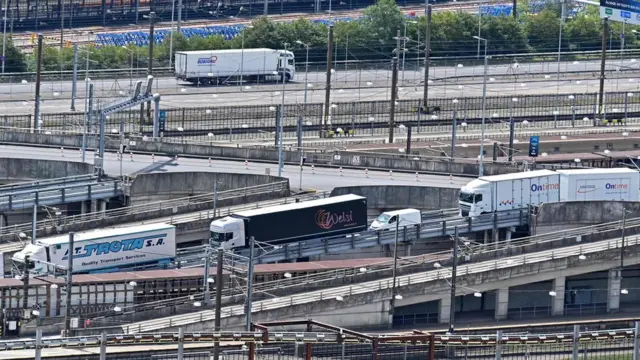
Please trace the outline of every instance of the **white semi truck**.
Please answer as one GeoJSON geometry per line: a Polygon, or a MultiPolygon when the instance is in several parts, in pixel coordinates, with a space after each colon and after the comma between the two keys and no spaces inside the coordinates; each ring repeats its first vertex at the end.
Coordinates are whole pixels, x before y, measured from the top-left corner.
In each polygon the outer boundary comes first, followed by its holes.
{"type": "Polygon", "coordinates": [[[578,169],[553,171],[547,170],[542,170],[483,177],[473,180],[460,189],[459,203],[461,215],[474,217],[482,214],[524,208],[530,205],[563,201],[603,201],[607,200],[628,201],[640,201],[640,175],[638,171],[626,168],[616,168],[612,169],[578,169]]]}
{"type": "Polygon", "coordinates": [[[258,49],[243,49],[191,51],[175,52],[175,75],[177,79],[192,83],[209,84],[223,83],[231,80],[236,81],[282,81],[282,75],[286,81],[294,80],[295,70],[295,61],[294,54],[289,51],[260,48],[258,49]]]}
{"type": "MultiPolygon", "coordinates": [[[[150,224],[127,227],[103,229],[76,233],[74,237],[73,256],[73,273],[88,273],[111,272],[143,265],[161,263],[173,261],[176,255],[175,227],[167,224],[150,224]]],[[[69,235],[65,234],[47,238],[38,239],[35,244],[27,244],[23,250],[14,254],[12,258],[15,265],[20,267],[24,266],[25,260],[28,256],[30,268],[37,273],[43,273],[53,269],[52,265],[64,267],[68,266],[69,244],[69,235]]]]}

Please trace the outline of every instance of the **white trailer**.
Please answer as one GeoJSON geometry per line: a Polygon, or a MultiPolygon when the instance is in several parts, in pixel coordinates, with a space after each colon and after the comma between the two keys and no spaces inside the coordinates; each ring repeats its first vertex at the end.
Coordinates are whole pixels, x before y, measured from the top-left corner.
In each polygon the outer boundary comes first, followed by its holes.
{"type": "Polygon", "coordinates": [[[559,174],[549,170],[540,170],[525,172],[481,177],[472,181],[462,188],[460,192],[459,203],[462,216],[469,216],[474,217],[486,213],[524,208],[530,205],[538,205],[544,203],[559,201],[560,195],[559,174]]]}
{"type": "Polygon", "coordinates": [[[557,170],[556,172],[560,174],[560,201],[603,201],[607,200],[618,201],[640,201],[640,173],[635,170],[627,168],[608,168],[606,169],[583,169],[557,170]]]}
{"type": "Polygon", "coordinates": [[[189,51],[175,52],[175,75],[177,79],[193,83],[210,84],[224,83],[230,80],[239,81],[282,81],[282,75],[288,81],[293,80],[295,72],[295,63],[294,54],[290,51],[262,48],[256,49],[207,50],[201,51],[189,51]]]}
{"type": "MultiPolygon", "coordinates": [[[[129,227],[102,229],[76,233],[74,237],[73,268],[73,273],[108,272],[140,265],[167,262],[172,261],[176,255],[175,227],[167,224],[149,224],[129,227]]],[[[38,239],[35,244],[29,244],[22,250],[14,255],[12,259],[18,266],[22,267],[28,255],[31,269],[38,273],[44,273],[54,268],[50,264],[66,268],[68,264],[69,244],[69,234],[64,234],[53,237],[38,239]]]]}

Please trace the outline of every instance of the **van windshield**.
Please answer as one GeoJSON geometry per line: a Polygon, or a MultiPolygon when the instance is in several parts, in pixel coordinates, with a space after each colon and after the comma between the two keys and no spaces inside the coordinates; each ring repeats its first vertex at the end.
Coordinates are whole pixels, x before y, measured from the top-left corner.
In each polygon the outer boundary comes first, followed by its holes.
{"type": "Polygon", "coordinates": [[[385,214],[381,214],[376,220],[381,223],[388,223],[391,217],[390,215],[385,214]]]}
{"type": "Polygon", "coordinates": [[[459,199],[460,202],[470,203],[474,203],[480,201],[481,199],[481,195],[479,198],[477,195],[474,202],[474,195],[475,194],[471,193],[460,192],[459,199]]]}

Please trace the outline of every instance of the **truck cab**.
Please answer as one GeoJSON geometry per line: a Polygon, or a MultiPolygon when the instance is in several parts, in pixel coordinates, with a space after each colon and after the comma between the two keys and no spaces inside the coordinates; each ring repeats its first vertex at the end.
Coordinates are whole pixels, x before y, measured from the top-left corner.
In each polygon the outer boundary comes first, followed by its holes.
{"type": "MultiPolygon", "coordinates": [[[[287,83],[288,82],[294,79],[295,71],[295,58],[293,52],[284,50],[280,50],[280,62],[278,72],[282,74],[283,68],[287,83]]],[[[282,77],[280,75],[280,81],[282,81],[282,77]]]]}
{"type": "Polygon", "coordinates": [[[16,267],[22,269],[26,258],[29,257],[30,263],[29,269],[38,273],[46,271],[46,265],[44,264],[50,261],[48,254],[48,248],[41,244],[35,243],[37,244],[27,244],[24,249],[16,253],[12,257],[12,261],[16,267]]]}
{"type": "Polygon", "coordinates": [[[460,189],[459,198],[460,216],[465,217],[476,217],[484,213],[488,213],[493,211],[491,204],[491,186],[489,182],[479,179],[475,179],[460,189]]]}
{"type": "Polygon", "coordinates": [[[223,218],[214,220],[210,225],[210,230],[211,244],[216,247],[220,246],[227,250],[240,247],[244,247],[246,238],[245,223],[243,219],[229,216],[223,218]]]}

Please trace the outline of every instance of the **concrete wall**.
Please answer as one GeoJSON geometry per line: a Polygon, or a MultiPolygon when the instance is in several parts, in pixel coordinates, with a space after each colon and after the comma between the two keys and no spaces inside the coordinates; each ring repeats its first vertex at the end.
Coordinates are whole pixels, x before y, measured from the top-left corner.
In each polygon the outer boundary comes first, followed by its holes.
{"type": "Polygon", "coordinates": [[[5,183],[43,179],[51,179],[72,176],[91,174],[93,171],[93,165],[80,162],[72,162],[47,160],[12,158],[0,158],[0,183],[5,183]]]}
{"type": "Polygon", "coordinates": [[[437,210],[458,207],[459,188],[443,188],[423,186],[386,186],[364,186],[338,187],[333,189],[331,195],[355,194],[367,197],[369,208],[385,210],[389,209],[416,208],[422,210],[437,210]]]}
{"type": "Polygon", "coordinates": [[[222,191],[267,184],[282,181],[288,181],[288,179],[274,176],[227,173],[197,172],[177,172],[173,173],[161,173],[141,174],[136,176],[130,188],[130,204],[135,205],[145,203],[185,197],[214,192],[214,183],[218,180],[218,191],[222,191]]]}
{"type": "Polygon", "coordinates": [[[537,234],[592,225],[622,220],[623,209],[630,212],[626,214],[628,219],[633,218],[640,217],[640,202],[604,201],[578,201],[574,202],[552,203],[542,205],[539,210],[537,215],[534,216],[531,222],[532,226],[532,232],[537,234]]]}
{"type": "MultiPolygon", "coordinates": [[[[330,152],[318,151],[303,153],[307,158],[307,162],[311,164],[374,169],[389,169],[428,172],[437,172],[445,174],[463,174],[474,175],[478,173],[478,165],[471,163],[453,163],[442,160],[413,160],[409,158],[398,156],[380,157],[365,153],[347,152],[330,152]]],[[[248,148],[212,146],[144,141],[136,138],[136,145],[128,148],[134,151],[173,155],[179,154],[205,157],[277,162],[278,158],[278,151],[271,148],[248,148]]],[[[34,144],[77,148],[81,148],[81,137],[10,132],[1,132],[0,137],[0,143],[23,144],[34,144]]],[[[491,175],[518,171],[515,167],[499,164],[486,164],[484,168],[485,175],[491,175]]],[[[284,151],[284,161],[293,164],[299,163],[300,155],[299,151],[284,151]]],[[[107,137],[104,148],[114,150],[119,147],[119,141],[112,140],[107,137]]],[[[95,139],[89,139],[89,147],[96,146],[95,139]]]]}

